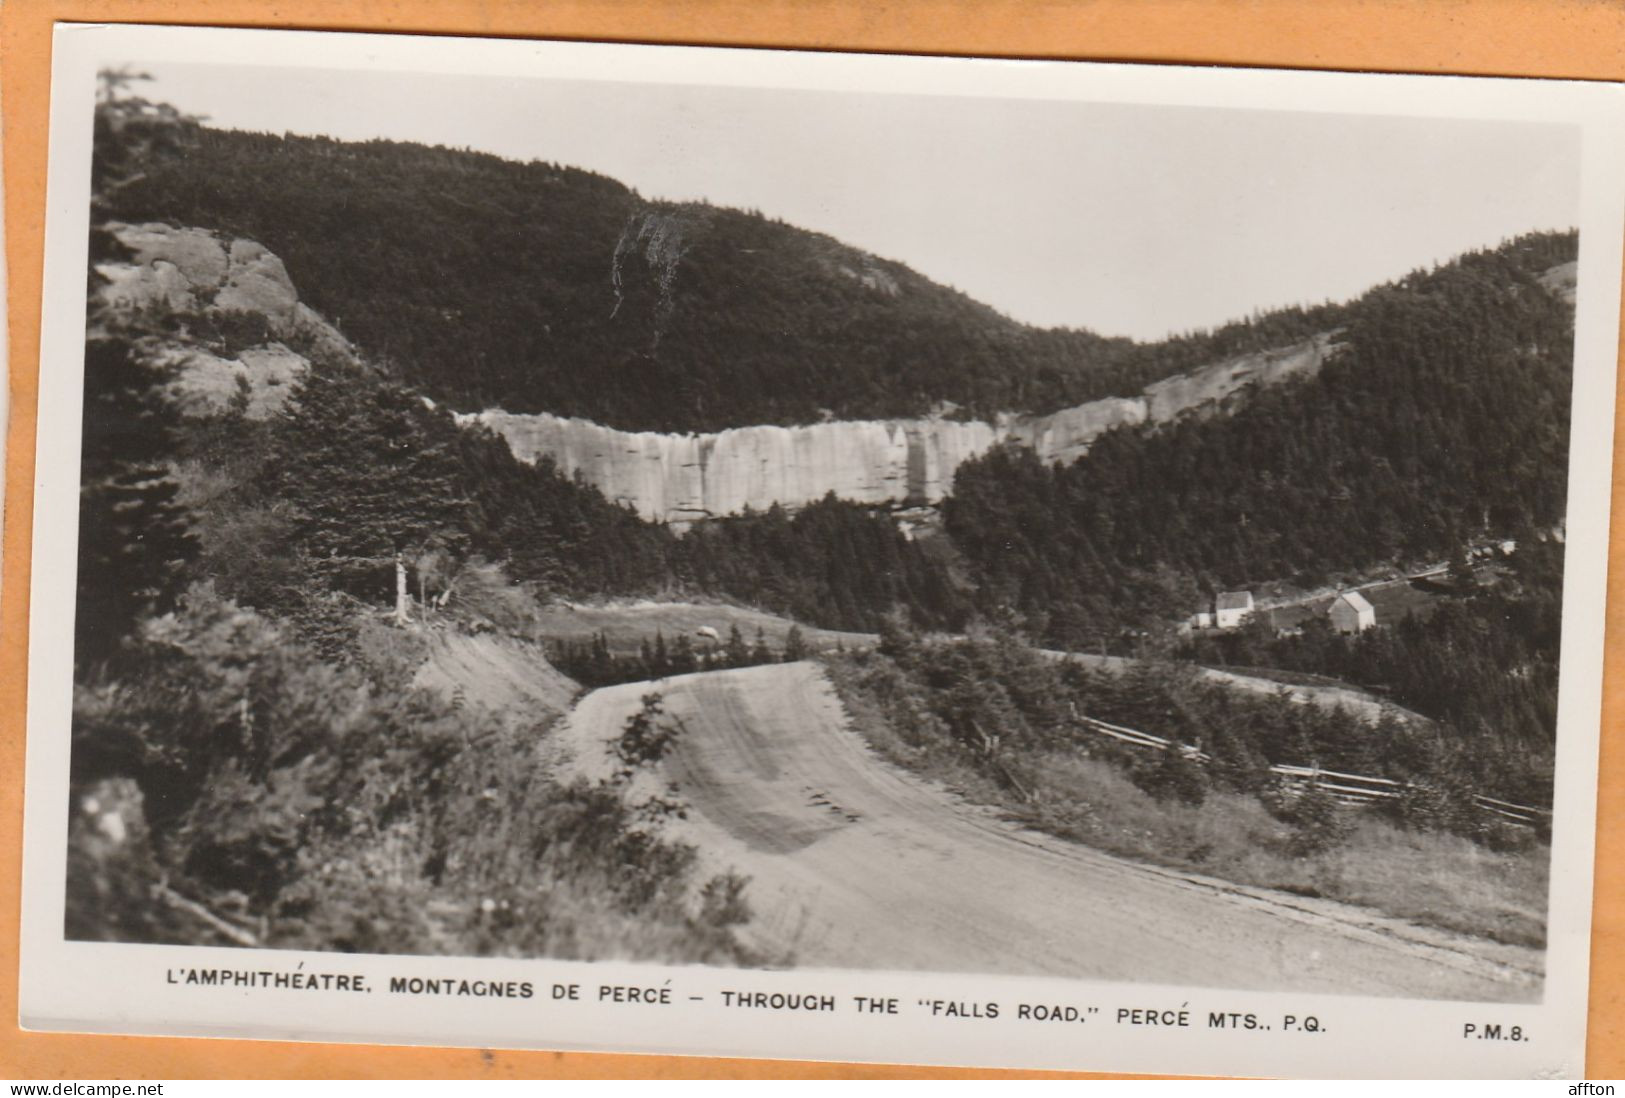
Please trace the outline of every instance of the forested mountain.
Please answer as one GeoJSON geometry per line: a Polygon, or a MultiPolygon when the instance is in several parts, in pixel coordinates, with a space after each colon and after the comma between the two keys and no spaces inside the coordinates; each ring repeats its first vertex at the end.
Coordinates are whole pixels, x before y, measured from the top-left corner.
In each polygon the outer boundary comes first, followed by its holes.
{"type": "Polygon", "coordinates": [[[1043,619],[1043,632],[1058,643],[1080,643],[1158,618],[1182,617],[1214,592],[1285,577],[1316,585],[1332,574],[1387,563],[1445,559],[1474,538],[1526,536],[1562,523],[1567,481],[1568,405],[1572,380],[1572,308],[1537,281],[1542,272],[1575,258],[1576,236],[1530,236],[1379,288],[1339,310],[1344,348],[1315,376],[1257,392],[1231,415],[1185,418],[1154,429],[1119,429],[1099,438],[1085,461],[1047,468],[1025,450],[1006,448],[961,466],[944,513],[947,530],[980,577],[984,604],[1011,605],[1043,619]]]}
{"type": "Polygon", "coordinates": [[[1073,466],[1045,467],[1029,451],[1006,447],[961,466],[943,518],[976,586],[983,614],[1019,613],[1030,631],[1056,647],[1167,651],[1153,635],[1210,602],[1215,592],[1286,579],[1308,588],[1338,583],[1378,567],[1465,560],[1467,546],[1510,537],[1518,546],[1510,569],[1486,590],[1476,587],[1470,566],[1453,570],[1452,590],[1428,620],[1390,621],[1356,638],[1335,637],[1319,619],[1298,635],[1276,636],[1263,619],[1233,634],[1194,637],[1172,654],[1199,661],[1311,672],[1374,688],[1439,722],[1442,740],[1493,758],[1522,797],[1545,799],[1555,727],[1563,561],[1557,537],[1564,521],[1573,358],[1571,305],[1540,282],[1542,274],[1576,257],[1575,234],[1529,236],[1376,289],[1341,311],[1343,350],[1313,376],[1258,392],[1230,414],[1110,432],[1073,466]]]}
{"type": "Polygon", "coordinates": [[[281,256],[308,304],[339,326],[368,357],[453,407],[580,416],[627,429],[710,430],[739,425],[918,416],[947,401],[980,418],[1002,411],[1046,412],[1103,396],[1134,394],[1150,381],[1236,353],[1288,343],[1335,325],[1335,310],[1286,310],[1224,329],[1153,345],[1022,325],[897,263],[761,215],[705,205],[652,203],[613,179],[554,164],[509,162],[486,154],[383,141],[344,143],[328,139],[196,129],[182,156],[153,157],[144,174],[110,196],[110,217],[201,226],[259,241],[281,256]]]}

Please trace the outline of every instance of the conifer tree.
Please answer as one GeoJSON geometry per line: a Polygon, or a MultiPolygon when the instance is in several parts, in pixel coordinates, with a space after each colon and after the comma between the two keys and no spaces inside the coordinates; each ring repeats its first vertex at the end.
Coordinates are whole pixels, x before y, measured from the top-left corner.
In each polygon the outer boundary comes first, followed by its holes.
{"type": "Polygon", "coordinates": [[[183,585],[185,565],[196,555],[197,545],[167,462],[176,412],[161,392],[162,371],[139,363],[128,340],[111,336],[91,341],[86,347],[77,586],[76,655],[81,660],[99,658],[111,652],[142,615],[168,610],[183,585]]]}
{"type": "Polygon", "coordinates": [[[302,377],[276,427],[272,490],[291,505],[299,545],[317,578],[361,597],[375,597],[388,587],[385,576],[394,573],[397,615],[404,616],[405,576],[408,561],[430,549],[456,560],[466,548],[469,505],[462,492],[458,455],[450,444],[427,429],[426,419],[433,414],[409,392],[353,374],[311,372],[302,377]]]}
{"type": "Polygon", "coordinates": [[[673,650],[671,660],[671,669],[673,674],[683,674],[695,671],[699,662],[692,642],[686,634],[679,634],[673,645],[673,650]]]}
{"type": "Polygon", "coordinates": [[[671,672],[671,662],[662,630],[657,629],[652,658],[651,674],[656,677],[663,677],[671,672]]]}
{"type": "Polygon", "coordinates": [[[172,371],[138,352],[145,318],[116,315],[98,297],[104,281],[95,264],[128,256],[105,225],[115,192],[139,179],[158,157],[178,152],[186,143],[196,123],[172,108],[150,104],[127,93],[132,82],[151,78],[125,69],[99,72],[100,87],[94,117],[91,193],[91,236],[84,372],[75,651],[79,662],[108,656],[144,615],[169,609],[183,585],[186,565],[196,556],[198,545],[169,467],[179,418],[163,391],[172,371]]]}
{"type": "Polygon", "coordinates": [[[749,664],[750,652],[737,624],[730,625],[728,640],[724,649],[725,665],[731,667],[742,667],[749,664]]]}

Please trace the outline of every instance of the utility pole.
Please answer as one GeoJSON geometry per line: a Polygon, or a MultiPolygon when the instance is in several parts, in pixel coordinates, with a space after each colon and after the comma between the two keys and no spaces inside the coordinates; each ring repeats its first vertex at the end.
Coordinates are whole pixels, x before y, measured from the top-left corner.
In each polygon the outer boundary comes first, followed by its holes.
{"type": "Polygon", "coordinates": [[[395,554],[396,586],[396,599],[395,620],[398,625],[405,625],[409,621],[408,604],[409,597],[407,577],[403,554],[398,550],[395,554]]]}

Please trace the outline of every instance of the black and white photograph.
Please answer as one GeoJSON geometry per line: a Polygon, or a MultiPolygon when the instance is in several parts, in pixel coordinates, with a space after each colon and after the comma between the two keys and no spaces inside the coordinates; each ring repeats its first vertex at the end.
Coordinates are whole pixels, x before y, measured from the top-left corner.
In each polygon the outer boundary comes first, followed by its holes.
{"type": "Polygon", "coordinates": [[[61,31],[46,312],[29,774],[28,931],[86,972],[143,958],[130,1001],[163,991],[150,1016],[43,1005],[74,979],[25,951],[24,1019],[163,1031],[522,1043],[1107,1068],[1195,1070],[1367,1072],[1435,1061],[1447,1071],[1580,1070],[1622,201],[1617,96],[1526,82],[1219,72],[707,50],[88,27],[61,31]],[[1356,1039],[1416,1009],[1440,1043],[1387,1055],[1356,1039]]]}

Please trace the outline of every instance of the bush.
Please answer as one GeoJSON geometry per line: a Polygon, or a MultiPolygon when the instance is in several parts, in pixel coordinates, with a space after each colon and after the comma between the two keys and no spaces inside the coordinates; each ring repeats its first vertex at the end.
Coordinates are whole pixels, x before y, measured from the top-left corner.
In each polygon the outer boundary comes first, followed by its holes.
{"type": "Polygon", "coordinates": [[[1197,763],[1176,747],[1160,752],[1155,763],[1136,767],[1131,774],[1136,784],[1160,800],[1176,800],[1187,805],[1200,806],[1206,798],[1210,784],[1207,774],[1197,763]]]}
{"type": "Polygon", "coordinates": [[[1287,853],[1302,858],[1324,853],[1342,844],[1353,831],[1354,823],[1350,812],[1330,793],[1316,783],[1300,790],[1280,789],[1271,799],[1270,806],[1273,813],[1293,827],[1293,832],[1286,845],[1287,853]]]}
{"type": "Polygon", "coordinates": [[[1439,782],[1413,782],[1403,788],[1399,796],[1385,802],[1385,812],[1399,824],[1410,829],[1444,831],[1470,838],[1483,829],[1484,815],[1475,805],[1471,791],[1459,785],[1439,782]]]}
{"type": "Polygon", "coordinates": [[[74,790],[82,809],[70,845],[67,928],[74,937],[109,940],[261,945],[313,949],[737,963],[751,958],[728,929],[749,918],[742,881],[720,878],[698,887],[694,848],[662,838],[658,824],[682,807],[665,795],[630,801],[631,775],[658,760],[676,736],[652,695],[617,745],[625,774],[610,782],[561,785],[536,768],[536,726],[405,686],[410,653],[375,631],[362,631],[392,687],[383,690],[353,670],[337,670],[255,612],[196,588],[175,614],[151,623],[119,664],[130,671],[89,674],[75,691],[74,790]],[[224,913],[255,929],[252,938],[234,937],[224,913]]]}
{"type": "Polygon", "coordinates": [[[750,879],[731,872],[712,877],[703,888],[701,894],[701,921],[719,929],[747,923],[753,915],[743,895],[750,879]]]}

